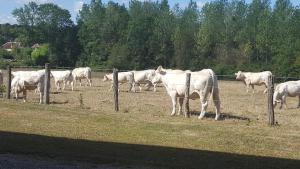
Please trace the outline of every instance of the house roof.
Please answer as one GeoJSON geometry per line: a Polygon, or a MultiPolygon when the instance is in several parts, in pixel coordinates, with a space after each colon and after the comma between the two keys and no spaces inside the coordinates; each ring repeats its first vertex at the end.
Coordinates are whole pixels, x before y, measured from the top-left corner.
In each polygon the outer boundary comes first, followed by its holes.
{"type": "Polygon", "coordinates": [[[20,42],[7,42],[1,46],[5,49],[9,49],[18,48],[22,45],[21,44],[20,42]]]}
{"type": "Polygon", "coordinates": [[[36,48],[40,47],[41,46],[37,43],[35,43],[31,48],[35,49],[36,48]]]}

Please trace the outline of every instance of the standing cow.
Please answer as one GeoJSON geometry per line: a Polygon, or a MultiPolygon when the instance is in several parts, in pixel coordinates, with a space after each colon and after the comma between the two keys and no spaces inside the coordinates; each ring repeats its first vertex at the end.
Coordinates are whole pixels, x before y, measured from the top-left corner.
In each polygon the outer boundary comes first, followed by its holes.
{"type": "MultiPolygon", "coordinates": [[[[128,81],[129,87],[128,92],[133,90],[135,93],[135,86],[134,73],[132,72],[119,72],[118,75],[118,83],[120,84],[127,83],[128,81]]],[[[113,83],[113,74],[108,74],[104,75],[103,81],[111,81],[113,83]]],[[[113,84],[112,84],[110,90],[113,88],[113,84]]],[[[120,91],[119,89],[118,93],[120,91]]]]}
{"type": "Polygon", "coordinates": [[[27,90],[34,90],[36,89],[40,96],[40,104],[42,103],[42,99],[44,94],[44,84],[45,74],[45,70],[41,70],[39,71],[30,71],[28,72],[24,71],[14,75],[14,78],[12,79],[11,86],[11,94],[15,94],[16,99],[18,99],[18,94],[22,92],[23,94],[23,101],[26,102],[27,96],[27,90]]]}
{"type": "Polygon", "coordinates": [[[72,88],[73,88],[75,84],[73,83],[76,83],[76,80],[79,80],[80,86],[82,86],[81,79],[87,79],[87,81],[90,87],[91,86],[92,86],[91,72],[91,68],[89,67],[78,67],[80,68],[75,68],[72,72],[73,80],[72,84],[71,82],[72,88]]]}
{"type": "Polygon", "coordinates": [[[270,71],[256,72],[246,72],[238,71],[238,73],[235,73],[236,77],[236,80],[240,80],[244,82],[244,83],[247,87],[247,94],[250,87],[251,86],[253,90],[253,94],[254,92],[254,85],[258,85],[259,86],[263,85],[267,88],[264,91],[265,94],[267,92],[269,77],[273,75],[272,74],[270,71]]]}
{"type": "Polygon", "coordinates": [[[273,104],[275,107],[277,103],[280,103],[280,107],[279,107],[281,110],[283,103],[285,106],[285,108],[287,108],[286,99],[287,96],[292,97],[297,97],[297,95],[299,99],[298,102],[298,108],[300,108],[300,80],[296,81],[289,81],[282,83],[278,84],[275,89],[273,97],[273,104]]]}
{"type": "MultiPolygon", "coordinates": [[[[191,72],[190,89],[189,98],[194,100],[199,98],[202,106],[201,113],[198,118],[201,119],[204,117],[208,104],[208,97],[210,93],[212,97],[215,107],[216,113],[215,120],[218,120],[220,115],[220,100],[219,95],[218,82],[216,77],[214,73],[211,69],[204,69],[197,72],[191,72]]],[[[181,113],[186,89],[186,85],[184,85],[186,81],[186,72],[182,73],[178,72],[178,73],[164,71],[160,65],[156,71],[156,75],[151,82],[155,83],[161,80],[171,98],[173,107],[171,115],[175,115],[176,111],[176,107],[177,97],[179,97],[179,109],[178,114],[181,113]]]]}
{"type": "MultiPolygon", "coordinates": [[[[54,79],[57,90],[57,91],[61,90],[64,91],[65,87],[67,82],[72,84],[73,80],[72,71],[68,70],[64,70],[66,71],[51,71],[51,74],[54,79]],[[63,84],[63,86],[61,89],[61,84],[63,84]]],[[[73,90],[73,85],[71,85],[72,87],[72,92],[73,90]]]]}
{"type": "MultiPolygon", "coordinates": [[[[176,74],[187,73],[191,73],[191,71],[189,70],[185,70],[185,71],[177,69],[165,69],[161,67],[163,66],[159,66],[160,70],[167,73],[172,74],[176,74]]],[[[156,86],[161,83],[162,83],[161,78],[158,76],[154,76],[154,78],[153,76],[151,80],[153,87],[154,85],[154,93],[156,90],[156,86]]]]}

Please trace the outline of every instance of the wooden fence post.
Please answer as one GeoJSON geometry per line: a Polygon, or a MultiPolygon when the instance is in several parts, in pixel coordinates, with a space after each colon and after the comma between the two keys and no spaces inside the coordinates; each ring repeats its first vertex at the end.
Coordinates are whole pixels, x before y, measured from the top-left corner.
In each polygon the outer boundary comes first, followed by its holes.
{"type": "Polygon", "coordinates": [[[116,112],[119,111],[118,96],[118,70],[114,68],[113,71],[113,88],[114,96],[115,110],[116,112]]]}
{"type": "Polygon", "coordinates": [[[185,117],[190,117],[189,104],[189,97],[190,85],[190,81],[191,73],[186,73],[186,81],[185,86],[186,84],[185,97],[185,117]]]}
{"type": "Polygon", "coordinates": [[[7,99],[10,99],[11,87],[11,67],[9,64],[7,67],[7,99]]]}
{"type": "Polygon", "coordinates": [[[273,126],[275,123],[274,109],[273,102],[274,85],[274,76],[272,75],[273,76],[269,76],[268,83],[268,120],[269,120],[268,122],[270,126],[273,126]]]}
{"type": "Polygon", "coordinates": [[[49,63],[46,63],[45,66],[45,77],[44,86],[44,90],[43,103],[45,104],[49,104],[49,99],[50,83],[50,68],[49,63]]]}

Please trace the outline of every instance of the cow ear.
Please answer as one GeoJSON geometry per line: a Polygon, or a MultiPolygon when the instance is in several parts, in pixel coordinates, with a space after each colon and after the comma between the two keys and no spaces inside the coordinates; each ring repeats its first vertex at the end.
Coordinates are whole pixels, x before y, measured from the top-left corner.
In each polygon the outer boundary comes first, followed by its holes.
{"type": "Polygon", "coordinates": [[[239,74],[237,73],[233,73],[237,76],[239,74]]]}
{"type": "Polygon", "coordinates": [[[161,72],[163,68],[162,68],[161,64],[157,69],[156,72],[161,72]]]}

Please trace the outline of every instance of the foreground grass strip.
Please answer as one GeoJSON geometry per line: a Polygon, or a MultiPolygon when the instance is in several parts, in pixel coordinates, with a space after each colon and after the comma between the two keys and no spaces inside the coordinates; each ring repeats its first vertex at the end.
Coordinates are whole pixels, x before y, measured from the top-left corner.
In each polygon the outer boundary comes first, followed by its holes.
{"type": "Polygon", "coordinates": [[[187,119],[180,117],[153,117],[146,114],[139,114],[135,112],[121,113],[115,113],[111,111],[99,112],[82,109],[64,109],[54,106],[44,106],[36,104],[25,104],[18,102],[11,102],[1,101],[0,106],[0,153],[16,153],[29,154],[74,160],[82,160],[100,163],[112,163],[117,162],[154,165],[159,167],[182,168],[216,168],[251,168],[295,168],[300,165],[299,144],[299,135],[291,134],[295,131],[285,132],[285,127],[270,128],[255,122],[247,123],[243,121],[216,121],[208,119],[200,121],[195,118],[187,119]]]}

